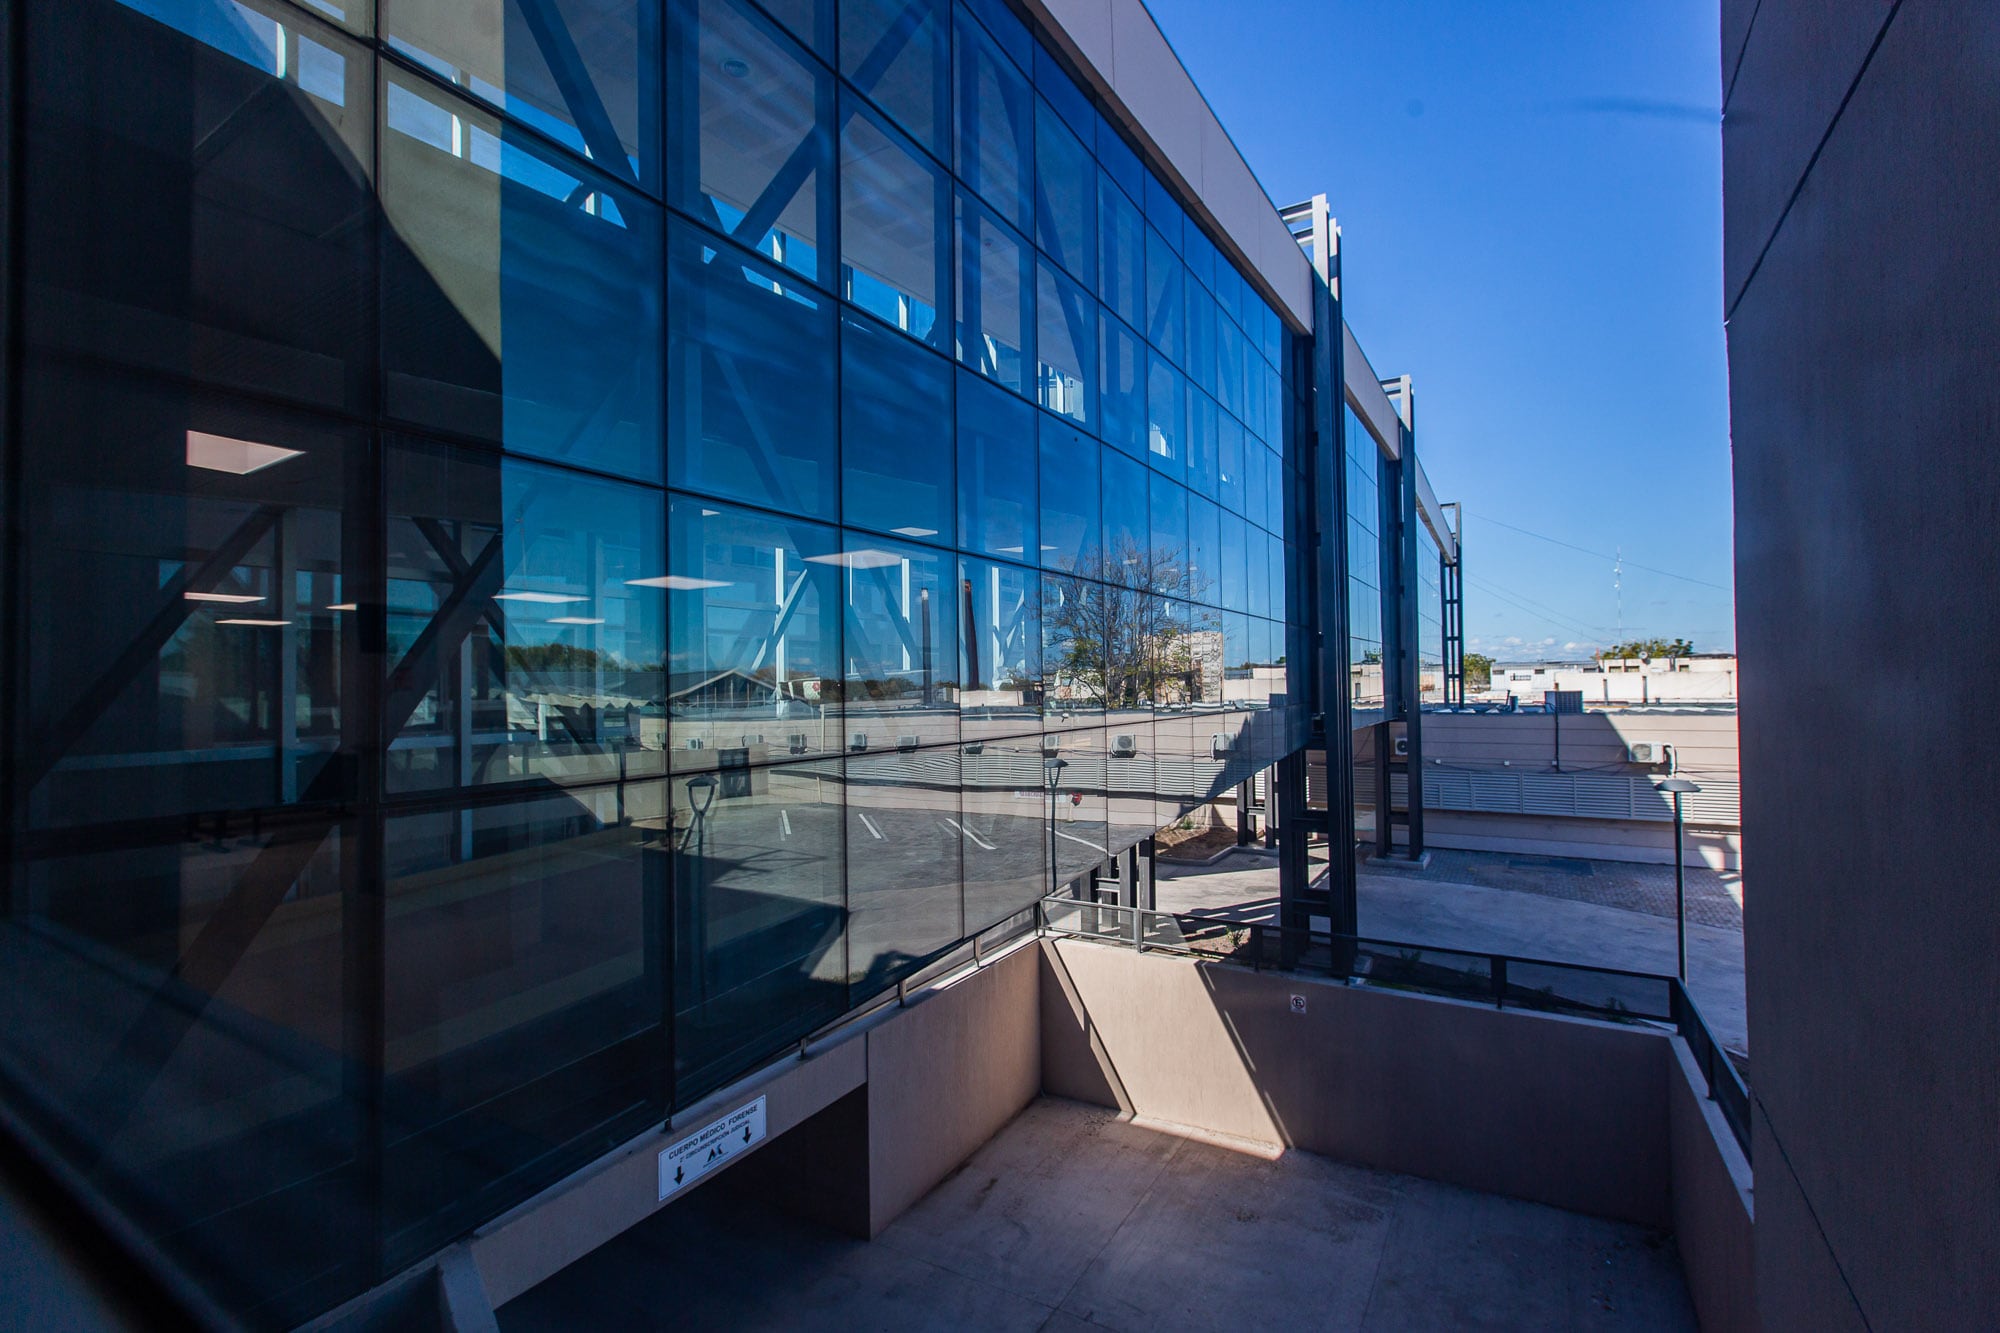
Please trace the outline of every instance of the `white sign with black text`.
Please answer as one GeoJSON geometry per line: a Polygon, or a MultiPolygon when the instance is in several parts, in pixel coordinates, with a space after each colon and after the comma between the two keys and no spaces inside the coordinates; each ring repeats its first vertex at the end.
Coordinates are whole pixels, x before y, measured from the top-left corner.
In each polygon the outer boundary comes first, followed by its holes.
{"type": "Polygon", "coordinates": [[[764,1139],[766,1131],[766,1098],[760,1097],[668,1147],[659,1154],[659,1200],[664,1201],[683,1187],[764,1139]]]}

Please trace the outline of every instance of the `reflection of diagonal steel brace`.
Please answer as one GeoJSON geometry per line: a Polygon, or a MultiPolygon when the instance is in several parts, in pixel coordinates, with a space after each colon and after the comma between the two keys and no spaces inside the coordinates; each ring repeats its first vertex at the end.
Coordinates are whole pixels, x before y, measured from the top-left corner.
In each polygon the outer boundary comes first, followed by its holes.
{"type": "Polygon", "coordinates": [[[516,0],[518,9],[560,92],[570,109],[592,159],[604,169],[631,181],[636,177],[602,99],[592,81],[571,33],[554,7],[554,0],[516,0]]]}
{"type": "Polygon", "coordinates": [[[32,791],[74,745],[91,729],[126,687],[157,658],[197,606],[186,594],[212,590],[270,531],[284,511],[278,506],[264,505],[254,511],[192,572],[186,566],[161,589],[162,603],[155,615],[101,674],[79,696],[47,731],[24,746],[24,756],[18,776],[19,791],[32,791]]]}

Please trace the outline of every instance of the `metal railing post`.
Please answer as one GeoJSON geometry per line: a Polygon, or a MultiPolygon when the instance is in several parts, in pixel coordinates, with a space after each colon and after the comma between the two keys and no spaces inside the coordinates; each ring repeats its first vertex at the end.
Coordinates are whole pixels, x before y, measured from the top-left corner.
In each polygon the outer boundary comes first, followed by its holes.
{"type": "Polygon", "coordinates": [[[1507,984],[1507,959],[1503,956],[1489,956],[1489,965],[1495,1009],[1503,1009],[1505,1005],[1505,996],[1507,984]]]}

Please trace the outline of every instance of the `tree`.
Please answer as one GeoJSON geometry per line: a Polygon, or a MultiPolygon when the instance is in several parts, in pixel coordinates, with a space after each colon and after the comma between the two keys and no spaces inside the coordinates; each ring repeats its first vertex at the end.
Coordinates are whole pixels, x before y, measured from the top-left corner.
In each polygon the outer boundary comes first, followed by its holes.
{"type": "Polygon", "coordinates": [[[1466,651],[1463,655],[1463,683],[1466,688],[1472,690],[1482,690],[1490,688],[1494,658],[1484,654],[1466,651]]]}
{"type": "Polygon", "coordinates": [[[1138,707],[1159,698],[1190,700],[1204,698],[1203,677],[1219,673],[1219,664],[1209,664],[1203,632],[1213,630],[1207,611],[1174,600],[1203,588],[1189,589],[1184,552],[1163,548],[1149,551],[1127,542],[1114,552],[1087,556],[1072,573],[1056,578],[1057,598],[1044,600],[1043,616],[1051,644],[1061,644],[1049,666],[1088,705],[1111,709],[1138,707]],[[1176,607],[1185,607],[1196,619],[1188,621],[1176,607]]]}
{"type": "Polygon", "coordinates": [[[1692,644],[1686,639],[1667,640],[1655,637],[1647,639],[1637,639],[1613,645],[1595,654],[1598,660],[1676,658],[1690,656],[1695,652],[1692,644]]]}

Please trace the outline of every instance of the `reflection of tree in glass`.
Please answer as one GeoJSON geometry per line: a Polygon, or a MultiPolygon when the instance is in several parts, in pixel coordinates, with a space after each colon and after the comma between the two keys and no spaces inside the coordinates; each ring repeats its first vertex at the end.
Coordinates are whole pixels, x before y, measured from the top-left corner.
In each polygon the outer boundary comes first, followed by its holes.
{"type": "Polygon", "coordinates": [[[1211,611],[1176,600],[1206,591],[1207,581],[1191,577],[1184,550],[1164,547],[1148,549],[1126,540],[1110,553],[1087,552],[1071,572],[1056,578],[1063,596],[1044,601],[1056,652],[1051,673],[1092,703],[1110,709],[1138,707],[1156,702],[1183,703],[1204,698],[1204,677],[1214,674],[1220,655],[1210,641],[1214,634],[1211,611]]]}

